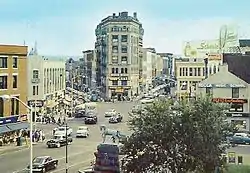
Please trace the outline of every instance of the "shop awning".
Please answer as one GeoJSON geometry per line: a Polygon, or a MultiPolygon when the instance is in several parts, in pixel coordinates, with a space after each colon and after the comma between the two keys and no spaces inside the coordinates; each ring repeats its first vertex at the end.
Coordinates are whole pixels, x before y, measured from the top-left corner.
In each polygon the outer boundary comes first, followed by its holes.
{"type": "Polygon", "coordinates": [[[29,123],[27,122],[22,122],[18,123],[14,123],[8,124],[6,126],[12,131],[24,129],[28,129],[29,127],[29,123]]]}
{"type": "Polygon", "coordinates": [[[0,125],[0,134],[5,133],[11,131],[6,125],[0,125]]]}

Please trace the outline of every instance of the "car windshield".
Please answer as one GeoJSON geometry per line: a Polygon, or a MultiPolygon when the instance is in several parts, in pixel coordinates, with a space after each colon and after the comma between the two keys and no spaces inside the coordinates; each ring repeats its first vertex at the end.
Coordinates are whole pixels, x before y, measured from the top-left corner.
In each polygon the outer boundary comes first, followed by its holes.
{"type": "Polygon", "coordinates": [[[115,110],[114,109],[110,109],[110,110],[107,111],[109,112],[115,112],[115,110]]]}
{"type": "Polygon", "coordinates": [[[58,131],[65,131],[66,128],[64,127],[60,127],[59,126],[58,131]]]}
{"type": "Polygon", "coordinates": [[[54,139],[61,139],[63,137],[59,136],[54,136],[54,139]]]}
{"type": "Polygon", "coordinates": [[[38,157],[34,159],[33,162],[34,163],[40,163],[40,164],[44,162],[44,158],[38,157]]]}
{"type": "Polygon", "coordinates": [[[92,112],[90,112],[85,116],[89,117],[93,117],[95,114],[92,112]]]}
{"type": "Polygon", "coordinates": [[[78,130],[87,130],[87,127],[79,127],[78,130]]]}

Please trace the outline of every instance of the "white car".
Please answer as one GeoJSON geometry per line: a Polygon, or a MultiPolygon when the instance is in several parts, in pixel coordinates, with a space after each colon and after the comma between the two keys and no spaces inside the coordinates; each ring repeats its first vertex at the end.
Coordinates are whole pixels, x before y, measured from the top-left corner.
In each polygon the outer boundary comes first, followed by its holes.
{"type": "Polygon", "coordinates": [[[76,137],[83,137],[87,138],[89,135],[89,131],[88,127],[84,126],[79,126],[77,132],[76,133],[76,137]]]}
{"type": "Polygon", "coordinates": [[[117,114],[116,110],[114,109],[112,109],[106,112],[105,113],[105,117],[111,117],[117,114]]]}
{"type": "MultiPolygon", "coordinates": [[[[64,135],[65,137],[66,133],[66,126],[61,126],[56,128],[52,131],[54,132],[53,135],[55,135],[58,136],[56,135],[61,136],[59,135],[63,136],[64,135]]],[[[71,136],[73,132],[72,128],[68,127],[67,128],[67,135],[70,136],[71,136]]]]}

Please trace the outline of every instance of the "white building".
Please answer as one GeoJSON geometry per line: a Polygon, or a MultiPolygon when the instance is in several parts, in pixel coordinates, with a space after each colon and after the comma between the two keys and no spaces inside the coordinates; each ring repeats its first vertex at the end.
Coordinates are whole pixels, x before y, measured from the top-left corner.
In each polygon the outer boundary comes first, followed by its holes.
{"type": "Polygon", "coordinates": [[[152,79],[153,77],[152,78],[153,67],[152,69],[153,65],[153,59],[155,55],[155,53],[151,52],[146,49],[143,49],[143,53],[142,70],[142,82],[141,80],[143,88],[144,91],[148,91],[150,85],[152,85],[152,79]]]}
{"type": "Polygon", "coordinates": [[[56,60],[49,57],[42,56],[36,55],[30,55],[27,60],[27,69],[28,67],[27,73],[28,85],[27,83],[28,91],[28,101],[29,105],[36,106],[37,113],[41,115],[48,114],[54,111],[57,111],[62,97],[63,98],[65,87],[65,62],[62,60],[56,60]]]}

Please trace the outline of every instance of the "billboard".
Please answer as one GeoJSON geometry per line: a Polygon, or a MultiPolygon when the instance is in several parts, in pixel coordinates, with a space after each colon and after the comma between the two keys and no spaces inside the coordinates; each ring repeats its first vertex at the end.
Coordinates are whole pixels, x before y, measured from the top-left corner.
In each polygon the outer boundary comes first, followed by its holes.
{"type": "Polygon", "coordinates": [[[220,28],[219,39],[219,45],[221,49],[222,50],[226,49],[230,47],[235,47],[239,46],[238,29],[239,28],[235,25],[224,25],[220,28]]]}
{"type": "Polygon", "coordinates": [[[185,57],[198,58],[204,58],[208,56],[206,55],[213,54],[218,54],[220,53],[219,40],[217,39],[215,40],[209,40],[191,41],[185,42],[183,47],[184,55],[185,57]]]}

